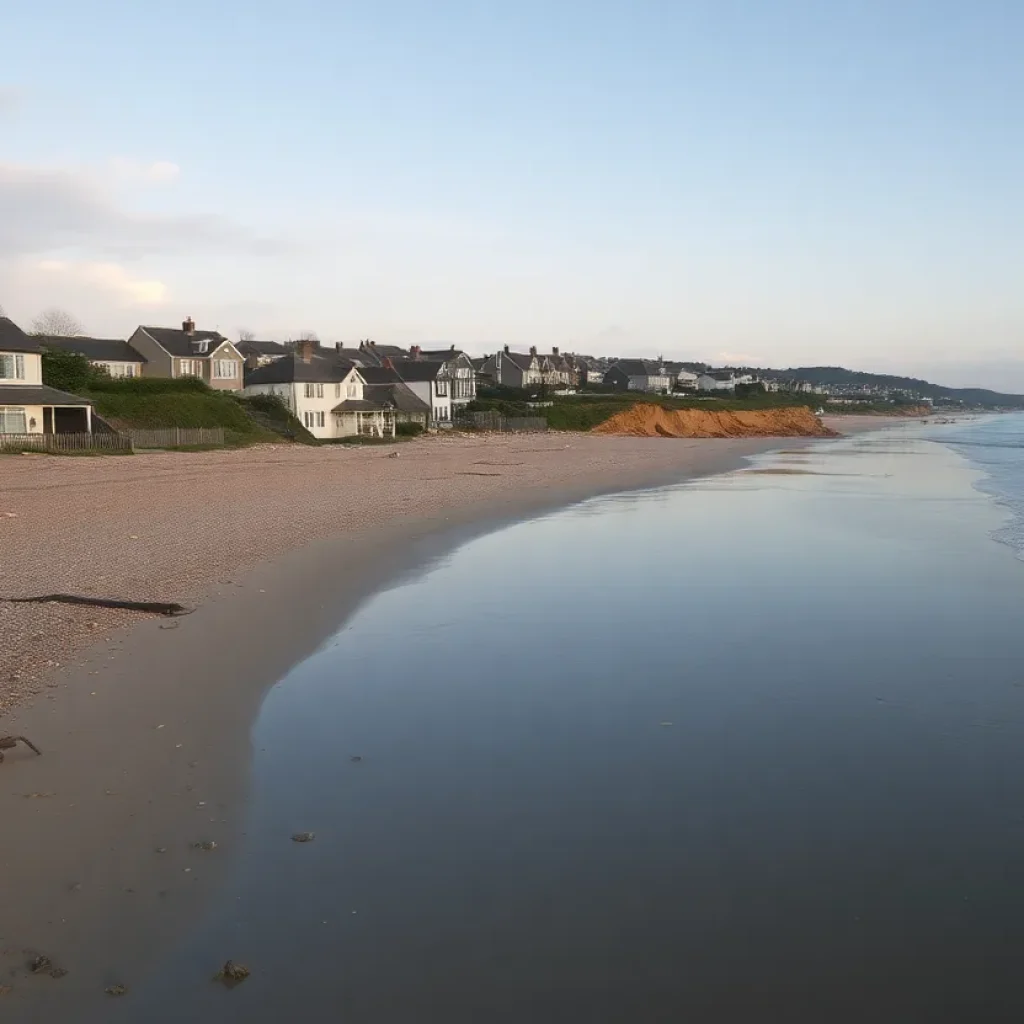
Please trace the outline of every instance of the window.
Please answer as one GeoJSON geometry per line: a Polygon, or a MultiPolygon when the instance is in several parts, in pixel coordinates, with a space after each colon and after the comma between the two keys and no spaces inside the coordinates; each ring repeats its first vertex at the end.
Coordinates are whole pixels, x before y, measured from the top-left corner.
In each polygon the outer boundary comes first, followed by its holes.
{"type": "Polygon", "coordinates": [[[25,372],[24,355],[15,353],[13,354],[0,354],[0,379],[8,379],[25,380],[25,372]]]}
{"type": "Polygon", "coordinates": [[[17,407],[0,407],[0,434],[22,434],[27,433],[26,418],[26,409],[17,407]]]}
{"type": "Polygon", "coordinates": [[[105,365],[109,373],[112,378],[121,378],[134,377],[136,374],[136,365],[128,363],[112,363],[99,365],[105,365]]]}
{"type": "Polygon", "coordinates": [[[357,383],[348,383],[346,391],[346,397],[350,399],[354,399],[358,398],[359,389],[357,383]]]}
{"type": "Polygon", "coordinates": [[[303,417],[305,428],[310,429],[318,427],[323,428],[325,425],[325,413],[322,411],[314,411],[306,410],[303,417]]]}
{"type": "Polygon", "coordinates": [[[341,384],[336,382],[335,387],[335,398],[340,400],[341,394],[341,384]]]}
{"type": "Polygon", "coordinates": [[[183,359],[179,361],[179,376],[193,376],[201,378],[203,376],[201,360],[183,359]]]}
{"type": "Polygon", "coordinates": [[[236,360],[230,359],[213,360],[213,379],[237,379],[238,373],[238,364],[236,360]]]}
{"type": "Polygon", "coordinates": [[[321,383],[306,383],[304,386],[304,396],[307,398],[324,398],[324,385],[321,383]]]}
{"type": "Polygon", "coordinates": [[[439,397],[448,397],[448,380],[436,380],[435,385],[436,395],[439,397]]]}
{"type": "Polygon", "coordinates": [[[316,426],[322,428],[325,426],[325,411],[318,411],[316,414],[316,426]]]}

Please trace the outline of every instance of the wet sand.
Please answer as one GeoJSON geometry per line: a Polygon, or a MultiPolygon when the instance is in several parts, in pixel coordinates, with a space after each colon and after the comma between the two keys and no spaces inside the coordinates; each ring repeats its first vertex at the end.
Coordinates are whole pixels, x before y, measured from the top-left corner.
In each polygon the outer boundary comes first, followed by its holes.
{"type": "MultiPolygon", "coordinates": [[[[102,640],[70,657],[55,650],[63,666],[47,675],[28,674],[38,691],[0,719],[0,732],[28,734],[45,752],[10,751],[0,770],[0,808],[6,828],[0,861],[6,886],[0,925],[0,973],[13,990],[3,997],[5,1020],[69,1020],[105,999],[103,988],[137,979],[193,919],[230,865],[245,802],[252,721],[268,688],[326,638],[375,590],[400,582],[475,533],[605,492],[652,486],[736,468],[746,456],[779,447],[779,439],[693,441],[521,436],[409,444],[396,460],[379,450],[292,450],[144,456],[130,460],[27,459],[5,468],[2,508],[17,514],[4,522],[4,585],[16,592],[87,592],[139,599],[181,600],[198,608],[185,618],[101,621],[102,640]],[[24,964],[41,952],[70,972],[60,980],[28,975],[24,964]],[[211,840],[218,846],[210,852],[192,847],[211,840]]],[[[67,614],[62,606],[9,606],[38,616],[67,614]]],[[[84,634],[67,613],[70,650],[84,634]]],[[[280,750],[283,769],[293,752],[280,750]]]]}

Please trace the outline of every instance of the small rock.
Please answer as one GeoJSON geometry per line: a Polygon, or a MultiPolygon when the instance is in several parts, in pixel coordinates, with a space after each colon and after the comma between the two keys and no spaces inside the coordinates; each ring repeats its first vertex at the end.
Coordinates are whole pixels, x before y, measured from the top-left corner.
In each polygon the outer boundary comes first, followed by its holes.
{"type": "Polygon", "coordinates": [[[156,848],[155,851],[157,854],[161,854],[166,853],[167,849],[168,848],[162,847],[158,848],[156,848]]]}
{"type": "Polygon", "coordinates": [[[217,843],[214,841],[200,841],[192,844],[193,848],[198,850],[209,851],[217,849],[217,843]]]}
{"type": "Polygon", "coordinates": [[[298,843],[307,843],[313,841],[315,837],[315,833],[311,832],[300,832],[292,835],[292,841],[298,843]]]}
{"type": "Polygon", "coordinates": [[[361,762],[363,758],[359,755],[354,755],[349,758],[353,762],[361,762]]]}
{"type": "Polygon", "coordinates": [[[214,979],[222,982],[229,987],[239,984],[249,977],[251,973],[248,967],[228,959],[214,979]]]}
{"type": "Polygon", "coordinates": [[[104,990],[106,994],[115,997],[124,996],[128,991],[128,986],[121,984],[115,984],[108,987],[104,990]]]}

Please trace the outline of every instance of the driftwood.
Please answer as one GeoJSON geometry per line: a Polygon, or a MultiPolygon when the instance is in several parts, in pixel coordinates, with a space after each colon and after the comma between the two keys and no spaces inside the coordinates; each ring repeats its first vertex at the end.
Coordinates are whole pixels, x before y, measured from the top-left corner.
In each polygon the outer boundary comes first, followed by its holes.
{"type": "Polygon", "coordinates": [[[68,594],[51,594],[25,598],[0,598],[0,601],[11,603],[59,603],[138,611],[167,616],[179,616],[191,613],[192,609],[174,602],[135,601],[97,598],[68,594]]]}
{"type": "Polygon", "coordinates": [[[14,749],[19,741],[26,745],[38,755],[41,755],[41,750],[25,737],[20,735],[13,736],[0,736],[0,764],[4,759],[3,750],[14,749]]]}

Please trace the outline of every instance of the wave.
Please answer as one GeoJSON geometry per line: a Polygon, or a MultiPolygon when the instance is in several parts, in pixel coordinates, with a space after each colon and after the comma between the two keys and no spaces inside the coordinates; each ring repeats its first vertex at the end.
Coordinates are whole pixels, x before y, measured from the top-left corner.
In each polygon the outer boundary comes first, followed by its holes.
{"type": "Polygon", "coordinates": [[[1006,525],[994,533],[994,539],[1013,548],[1019,558],[1024,559],[1024,415],[1005,415],[966,426],[958,425],[934,438],[961,454],[984,473],[984,478],[976,485],[978,489],[990,495],[1011,514],[1006,525]]]}

